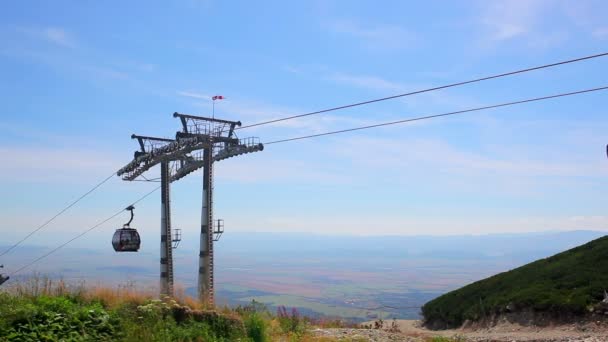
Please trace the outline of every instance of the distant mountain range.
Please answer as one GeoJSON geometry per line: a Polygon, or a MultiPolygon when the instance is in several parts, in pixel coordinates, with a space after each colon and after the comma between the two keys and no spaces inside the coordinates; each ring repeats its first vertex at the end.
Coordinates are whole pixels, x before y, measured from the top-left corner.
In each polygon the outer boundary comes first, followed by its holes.
{"type": "MultiPolygon", "coordinates": [[[[512,269],[534,260],[552,255],[603,236],[603,231],[569,231],[518,234],[461,235],[447,236],[363,236],[323,235],[296,233],[242,233],[226,232],[216,246],[216,289],[220,303],[243,304],[255,298],[272,306],[283,305],[298,307],[307,312],[358,318],[383,317],[418,318],[420,306],[439,295],[492,275],[512,269]],[[383,308],[379,311],[364,309],[390,306],[398,309],[383,308]]],[[[154,287],[158,285],[159,261],[159,239],[143,239],[142,248],[139,253],[114,253],[108,239],[95,244],[101,248],[83,248],[81,244],[66,247],[22,273],[22,277],[33,271],[64,279],[109,284],[136,284],[140,287],[154,287]]],[[[198,264],[198,239],[183,239],[179,248],[174,251],[175,283],[191,294],[196,283],[198,264]]],[[[46,247],[21,246],[0,259],[8,272],[32,260],[50,250],[54,245],[46,247]]],[[[194,235],[186,231],[184,236],[194,235]]]]}
{"type": "MultiPolygon", "coordinates": [[[[553,254],[603,236],[606,232],[582,230],[571,231],[503,234],[434,236],[417,235],[413,236],[358,236],[324,235],[293,233],[227,233],[218,245],[218,253],[245,253],[278,254],[288,252],[292,255],[364,258],[378,256],[384,257],[417,258],[427,257],[436,258],[457,258],[461,259],[478,258],[512,258],[524,260],[531,260],[553,254]]],[[[184,243],[186,248],[195,249],[199,247],[191,241],[184,243]]]]}

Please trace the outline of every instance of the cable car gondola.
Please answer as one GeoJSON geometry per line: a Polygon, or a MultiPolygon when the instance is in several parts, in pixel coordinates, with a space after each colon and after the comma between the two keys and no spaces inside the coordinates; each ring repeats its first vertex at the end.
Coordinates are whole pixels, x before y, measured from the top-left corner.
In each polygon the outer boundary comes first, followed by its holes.
{"type": "MultiPolygon", "coordinates": [[[[3,276],[0,272],[0,285],[1,285],[5,282],[11,278],[8,276],[3,276]]],[[[0,268],[4,268],[4,265],[0,265],[0,268]]]]}
{"type": "Polygon", "coordinates": [[[113,236],[112,241],[113,248],[117,252],[136,252],[139,250],[141,242],[140,237],[136,229],[129,226],[132,221],[134,216],[133,212],[134,206],[130,206],[125,209],[131,212],[131,218],[127,223],[123,225],[123,228],[117,229],[113,236]]]}

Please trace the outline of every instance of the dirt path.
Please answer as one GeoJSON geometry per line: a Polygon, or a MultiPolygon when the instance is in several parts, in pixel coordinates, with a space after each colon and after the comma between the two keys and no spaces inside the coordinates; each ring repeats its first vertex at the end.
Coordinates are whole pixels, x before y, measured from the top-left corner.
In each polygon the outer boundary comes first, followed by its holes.
{"type": "MultiPolygon", "coordinates": [[[[592,323],[584,325],[575,324],[562,326],[541,328],[537,327],[524,327],[508,323],[504,323],[492,328],[474,331],[458,329],[439,331],[433,331],[420,327],[419,321],[411,320],[396,320],[399,332],[391,332],[372,329],[317,329],[312,332],[317,336],[324,336],[347,340],[383,342],[392,341],[427,341],[434,337],[445,337],[452,338],[456,341],[522,341],[555,342],[608,342],[608,325],[592,323]]],[[[387,321],[384,326],[390,326],[393,321],[387,321]]]]}

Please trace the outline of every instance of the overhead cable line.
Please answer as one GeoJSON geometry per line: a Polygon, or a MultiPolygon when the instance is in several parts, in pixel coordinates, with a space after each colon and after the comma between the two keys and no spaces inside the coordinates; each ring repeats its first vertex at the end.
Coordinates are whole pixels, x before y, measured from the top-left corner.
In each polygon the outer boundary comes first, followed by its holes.
{"type": "Polygon", "coordinates": [[[39,226],[24,237],[1,253],[0,256],[3,256],[8,253],[29,238],[34,234],[39,231],[45,227],[76,204],[83,199],[96,190],[101,186],[111,179],[115,175],[115,171],[112,174],[97,184],[92,188],[79,197],[52,217],[39,226]]]}
{"type": "MultiPolygon", "coordinates": [[[[113,219],[125,211],[124,207],[109,217],[99,222],[93,226],[86,230],[69,240],[48,252],[27,264],[9,274],[12,276],[28,268],[39,261],[49,256],[70,243],[97,228],[107,222],[113,219]]],[[[146,198],[161,188],[159,186],[144,195],[129,205],[133,206],[146,198]]]]}
{"type": "MultiPolygon", "coordinates": [[[[499,78],[523,73],[582,61],[601,57],[608,56],[608,52],[557,62],[504,73],[445,85],[366,101],[321,110],[257,123],[236,128],[241,129],[269,124],[292,119],[314,115],[373,103],[423,93],[499,78]]],[[[373,128],[452,115],[484,110],[501,107],[562,97],[608,89],[608,87],[600,87],[591,89],[536,98],[493,105],[445,113],[401,120],[347,129],[280,140],[273,141],[265,143],[266,145],[304,139],[373,128]]],[[[19,241],[1,253],[0,256],[3,256],[18,246],[34,234],[42,229],[68,210],[108,181],[113,177],[115,173],[112,174],[89,190],[60,211],[55,215],[32,231],[19,241]]],[[[122,210],[116,214],[48,253],[49,255],[76,239],[101,225],[119,214],[122,210]]],[[[47,256],[45,255],[15,272],[16,273],[47,256]]],[[[158,189],[157,188],[136,202],[142,200],[150,194],[158,189]]]]}
{"type": "Polygon", "coordinates": [[[378,102],[409,96],[438,90],[445,89],[488,80],[529,72],[582,61],[608,56],[608,52],[596,54],[568,60],[512,71],[465,81],[424,89],[390,96],[356,103],[339,106],[302,114],[285,117],[238,127],[235,129],[242,129],[280,122],[297,118],[305,117],[324,113],[334,111],[355,107],[378,102]]]}
{"type": "Polygon", "coordinates": [[[503,107],[552,99],[605,90],[607,90],[608,86],[599,87],[577,91],[546,96],[509,102],[493,105],[485,106],[450,112],[439,114],[430,115],[400,120],[382,123],[364,126],[316,134],[278,140],[264,143],[266,145],[281,143],[292,141],[343,133],[367,129],[404,123],[454,115],[503,107]]]}

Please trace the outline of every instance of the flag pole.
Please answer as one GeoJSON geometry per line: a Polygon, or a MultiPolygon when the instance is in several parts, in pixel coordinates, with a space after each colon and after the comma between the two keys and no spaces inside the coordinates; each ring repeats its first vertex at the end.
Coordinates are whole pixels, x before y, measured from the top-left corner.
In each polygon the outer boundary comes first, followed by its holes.
{"type": "Polygon", "coordinates": [[[212,118],[214,118],[215,108],[215,101],[218,100],[222,100],[225,98],[221,95],[215,95],[213,96],[212,97],[212,103],[213,101],[212,108],[212,118]]]}

